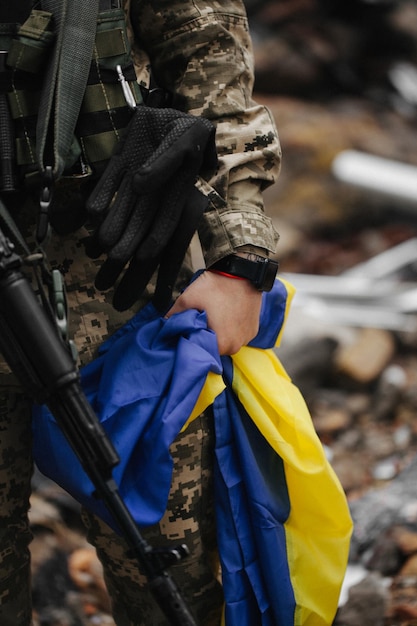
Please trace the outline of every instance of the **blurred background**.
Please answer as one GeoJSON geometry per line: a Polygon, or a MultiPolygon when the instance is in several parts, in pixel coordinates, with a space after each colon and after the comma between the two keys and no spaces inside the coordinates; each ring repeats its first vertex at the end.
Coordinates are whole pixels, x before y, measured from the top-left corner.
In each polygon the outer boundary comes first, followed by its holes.
{"type": "MultiPolygon", "coordinates": [[[[335,626],[417,626],[417,81],[417,4],[415,0],[246,0],[257,65],[255,98],[270,108],[278,126],[283,152],[282,172],[277,184],[265,192],[266,208],[281,236],[277,253],[281,276],[293,283],[297,290],[278,356],[304,396],[318,434],[347,495],[355,523],[351,559],[335,626]]],[[[35,626],[113,625],[99,567],[93,551],[85,542],[77,505],[55,485],[36,474],[32,502],[35,626]]]]}
{"type": "Polygon", "coordinates": [[[350,564],[336,622],[337,626],[417,626],[417,616],[417,356],[417,3],[413,0],[247,0],[255,51],[256,65],[256,99],[270,106],[279,130],[283,153],[282,173],[277,185],[265,192],[267,210],[281,236],[277,254],[281,276],[290,280],[297,290],[278,355],[305,398],[320,439],[348,497],[355,525],[350,564]]]}

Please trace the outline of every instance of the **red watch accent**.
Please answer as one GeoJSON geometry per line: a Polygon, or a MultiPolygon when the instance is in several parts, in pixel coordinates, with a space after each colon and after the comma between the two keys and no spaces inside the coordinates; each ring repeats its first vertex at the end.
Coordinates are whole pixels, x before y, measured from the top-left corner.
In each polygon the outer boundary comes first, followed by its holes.
{"type": "Polygon", "coordinates": [[[229,278],[241,280],[247,280],[243,277],[232,274],[218,270],[212,269],[207,270],[209,271],[216,274],[224,276],[229,278]]]}

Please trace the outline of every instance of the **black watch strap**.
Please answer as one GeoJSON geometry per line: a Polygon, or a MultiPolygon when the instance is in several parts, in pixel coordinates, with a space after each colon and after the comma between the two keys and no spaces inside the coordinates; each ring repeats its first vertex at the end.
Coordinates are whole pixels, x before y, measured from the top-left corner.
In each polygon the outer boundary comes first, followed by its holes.
{"type": "Polygon", "coordinates": [[[230,255],[214,263],[209,269],[222,272],[247,279],[260,291],[271,291],[278,271],[278,263],[268,258],[257,257],[257,261],[234,255],[230,255]]]}

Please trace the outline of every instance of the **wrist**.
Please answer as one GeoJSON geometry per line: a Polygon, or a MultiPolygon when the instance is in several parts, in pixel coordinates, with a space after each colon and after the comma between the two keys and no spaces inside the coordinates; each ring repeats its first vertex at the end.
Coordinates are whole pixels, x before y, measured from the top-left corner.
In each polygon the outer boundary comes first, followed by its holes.
{"type": "Polygon", "coordinates": [[[233,277],[247,279],[258,291],[269,291],[272,289],[278,269],[278,263],[268,258],[257,255],[253,253],[242,253],[238,254],[232,254],[221,259],[212,265],[209,270],[233,276],[233,277]]]}

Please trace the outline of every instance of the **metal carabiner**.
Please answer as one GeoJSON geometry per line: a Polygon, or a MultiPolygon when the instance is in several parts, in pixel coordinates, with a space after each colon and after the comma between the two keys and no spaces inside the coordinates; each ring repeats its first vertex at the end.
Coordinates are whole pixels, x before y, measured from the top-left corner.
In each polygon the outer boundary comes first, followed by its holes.
{"type": "Polygon", "coordinates": [[[116,65],[116,70],[118,75],[118,79],[121,84],[123,92],[124,97],[129,108],[133,110],[137,108],[136,102],[134,97],[131,91],[128,83],[126,80],[120,65],[116,65]]]}

